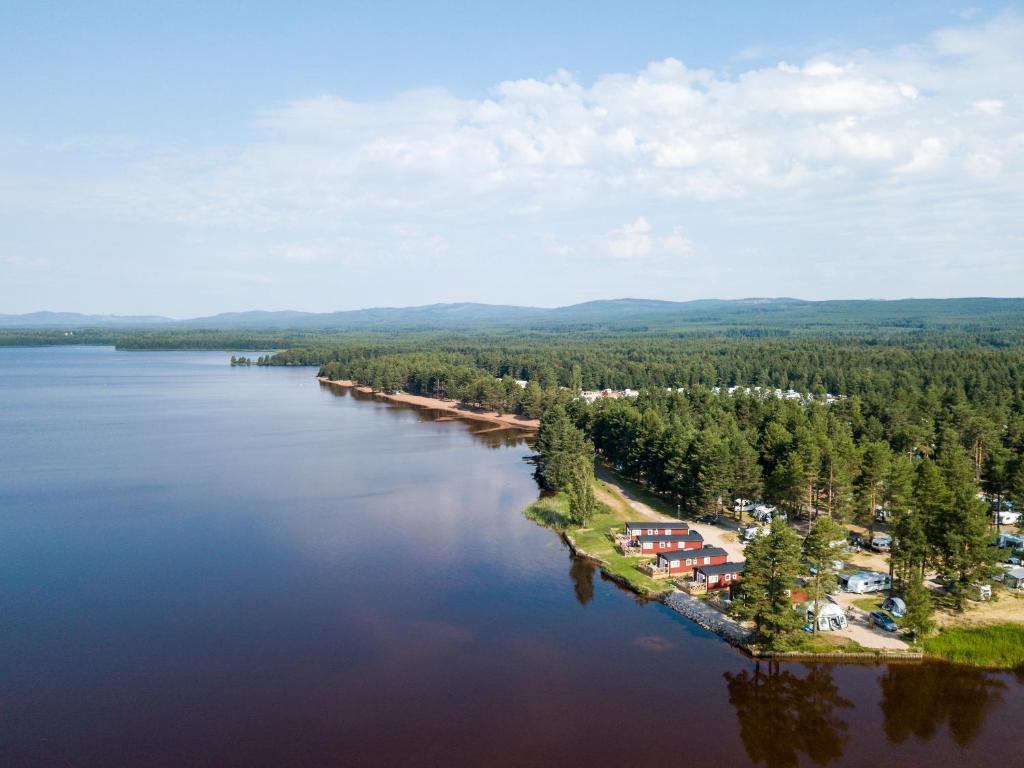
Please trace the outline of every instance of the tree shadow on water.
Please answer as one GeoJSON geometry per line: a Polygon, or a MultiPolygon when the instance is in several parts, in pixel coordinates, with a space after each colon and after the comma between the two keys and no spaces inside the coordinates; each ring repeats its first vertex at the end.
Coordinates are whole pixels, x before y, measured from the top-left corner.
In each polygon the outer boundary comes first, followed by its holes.
{"type": "Polygon", "coordinates": [[[573,583],[576,597],[580,605],[585,605],[592,600],[594,593],[594,575],[596,568],[595,564],[585,559],[572,556],[570,560],[570,577],[573,583]]]}
{"type": "Polygon", "coordinates": [[[953,741],[961,747],[967,747],[977,736],[993,706],[1001,702],[1005,684],[983,670],[934,662],[917,665],[890,665],[880,680],[882,698],[880,704],[884,719],[884,730],[889,741],[894,744],[902,743],[912,736],[921,741],[930,741],[946,722],[953,741]]]}
{"type": "Polygon", "coordinates": [[[730,702],[735,709],[742,741],[752,763],[770,768],[788,768],[799,765],[803,754],[815,765],[824,766],[841,757],[849,736],[849,726],[840,716],[840,710],[852,708],[852,703],[840,695],[830,667],[823,665],[805,665],[806,675],[800,676],[793,667],[782,668],[775,662],[755,662],[753,670],[725,674],[730,702]]]}

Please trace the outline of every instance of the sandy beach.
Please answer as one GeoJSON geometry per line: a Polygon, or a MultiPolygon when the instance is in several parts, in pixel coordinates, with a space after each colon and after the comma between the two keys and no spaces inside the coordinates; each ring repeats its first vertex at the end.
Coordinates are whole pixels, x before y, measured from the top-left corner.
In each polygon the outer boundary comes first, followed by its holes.
{"type": "Polygon", "coordinates": [[[318,380],[323,383],[353,389],[382,399],[409,404],[426,409],[445,411],[456,417],[484,421],[504,427],[520,429],[526,431],[536,431],[539,427],[539,419],[526,419],[513,414],[502,414],[475,408],[459,401],[447,400],[403,393],[388,394],[375,391],[371,388],[350,380],[331,380],[326,377],[318,376],[318,380]]]}

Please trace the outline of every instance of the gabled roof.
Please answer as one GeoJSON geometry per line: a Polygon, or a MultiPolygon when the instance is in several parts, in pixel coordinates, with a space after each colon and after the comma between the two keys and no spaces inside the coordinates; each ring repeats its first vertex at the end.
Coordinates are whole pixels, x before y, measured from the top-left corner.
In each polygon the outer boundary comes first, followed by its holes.
{"type": "Polygon", "coordinates": [[[728,562],[723,564],[698,566],[696,570],[707,575],[719,575],[729,573],[742,573],[745,569],[745,563],[730,563],[728,562]]]}
{"type": "Polygon", "coordinates": [[[625,526],[627,530],[632,529],[645,529],[684,528],[689,529],[689,524],[679,521],[672,522],[664,521],[647,521],[645,522],[626,522],[625,526]]]}
{"type": "Polygon", "coordinates": [[[703,537],[699,535],[697,531],[692,530],[684,534],[655,534],[651,536],[637,536],[637,542],[703,542],[703,537]]]}
{"type": "Polygon", "coordinates": [[[662,551],[658,551],[658,559],[683,559],[699,557],[710,557],[727,556],[727,552],[723,549],[711,546],[686,550],[662,551]]]}

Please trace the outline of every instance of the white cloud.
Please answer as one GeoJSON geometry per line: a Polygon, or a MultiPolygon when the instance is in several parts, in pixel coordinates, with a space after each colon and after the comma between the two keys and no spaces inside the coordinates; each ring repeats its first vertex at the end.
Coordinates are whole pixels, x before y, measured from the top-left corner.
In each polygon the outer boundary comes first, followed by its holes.
{"type": "Polygon", "coordinates": [[[336,93],[281,104],[255,117],[250,135],[217,147],[145,151],[135,142],[120,155],[105,149],[100,164],[84,145],[69,143],[54,163],[66,176],[33,173],[46,158],[22,162],[25,148],[0,154],[13,161],[6,182],[0,181],[0,207],[13,212],[163,223],[271,245],[251,249],[260,258],[296,266],[381,263],[378,255],[413,260],[452,259],[491,252],[495,234],[519,236],[554,261],[568,261],[597,244],[614,261],[692,256],[691,236],[710,251],[709,234],[693,224],[718,222],[715,237],[800,259],[784,240],[799,229],[798,245],[805,246],[811,229],[826,243],[841,240],[847,250],[871,241],[881,263],[892,264],[884,249],[927,249],[917,235],[935,231],[952,238],[943,247],[971,254],[981,231],[1003,240],[989,247],[1011,252],[1024,236],[1015,206],[1024,196],[1024,19],[1012,14],[948,29],[891,50],[835,51],[800,62],[750,66],[736,74],[696,68],[669,57],[635,72],[608,73],[586,83],[563,70],[546,79],[509,79],[478,98],[463,98],[441,89],[416,90],[379,101],[357,102],[336,93]],[[573,231],[561,231],[556,221],[576,221],[573,231]]]}
{"type": "Polygon", "coordinates": [[[324,224],[374,211],[444,215],[467,210],[535,213],[581,209],[611,200],[729,200],[796,188],[829,188],[837,178],[858,178],[861,192],[890,185],[907,172],[934,171],[948,158],[990,157],[990,170],[1021,166],[1020,145],[1005,141],[1009,132],[1022,130],[1017,83],[1024,81],[1024,20],[1008,15],[981,26],[940,31],[926,43],[893,52],[858,52],[819,56],[807,62],[750,69],[734,77],[691,68],[673,58],[654,62],[638,73],[607,74],[586,85],[562,70],[546,80],[511,80],[496,85],[490,98],[464,99],[438,89],[408,92],[381,102],[355,102],[332,94],[285,104],[260,115],[251,141],[203,151],[152,153],[106,178],[89,180],[74,196],[95,208],[181,221],[247,226],[324,224]]]}
{"type": "Polygon", "coordinates": [[[631,222],[608,233],[606,240],[608,253],[615,259],[626,261],[657,260],[663,263],[667,260],[675,261],[688,259],[695,254],[694,244],[684,236],[682,227],[678,225],[672,226],[666,235],[658,235],[646,216],[639,216],[631,222]]]}
{"type": "Polygon", "coordinates": [[[612,256],[619,259],[630,260],[640,259],[649,255],[652,247],[651,225],[645,217],[640,216],[630,223],[609,233],[608,240],[608,249],[612,256]]]}
{"type": "Polygon", "coordinates": [[[683,228],[677,225],[672,227],[670,234],[663,238],[661,242],[661,250],[668,255],[683,258],[689,258],[695,255],[695,247],[693,243],[683,235],[683,228]]]}

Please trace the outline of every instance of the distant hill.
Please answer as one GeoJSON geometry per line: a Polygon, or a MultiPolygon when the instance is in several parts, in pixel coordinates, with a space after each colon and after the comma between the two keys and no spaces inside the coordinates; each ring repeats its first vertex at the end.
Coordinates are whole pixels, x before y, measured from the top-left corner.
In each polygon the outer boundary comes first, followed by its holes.
{"type": "Polygon", "coordinates": [[[40,311],[26,314],[0,314],[0,328],[31,328],[68,329],[89,327],[94,328],[107,328],[111,327],[126,328],[148,327],[153,325],[174,324],[174,320],[160,316],[88,315],[77,313],[40,311]]]}
{"type": "Polygon", "coordinates": [[[406,308],[389,307],[322,313],[291,311],[257,311],[229,313],[184,320],[153,316],[84,315],[75,313],[39,312],[22,315],[0,315],[0,328],[66,330],[84,329],[211,330],[295,331],[304,333],[371,330],[487,330],[516,329],[660,331],[713,330],[717,332],[784,332],[796,328],[823,332],[881,328],[906,330],[955,328],[980,331],[1024,327],[1024,299],[966,298],[942,299],[808,301],[790,298],[755,298],[736,300],[702,300],[679,302],[626,298],[588,302],[557,308],[543,308],[471,303],[436,304],[406,308]]]}

